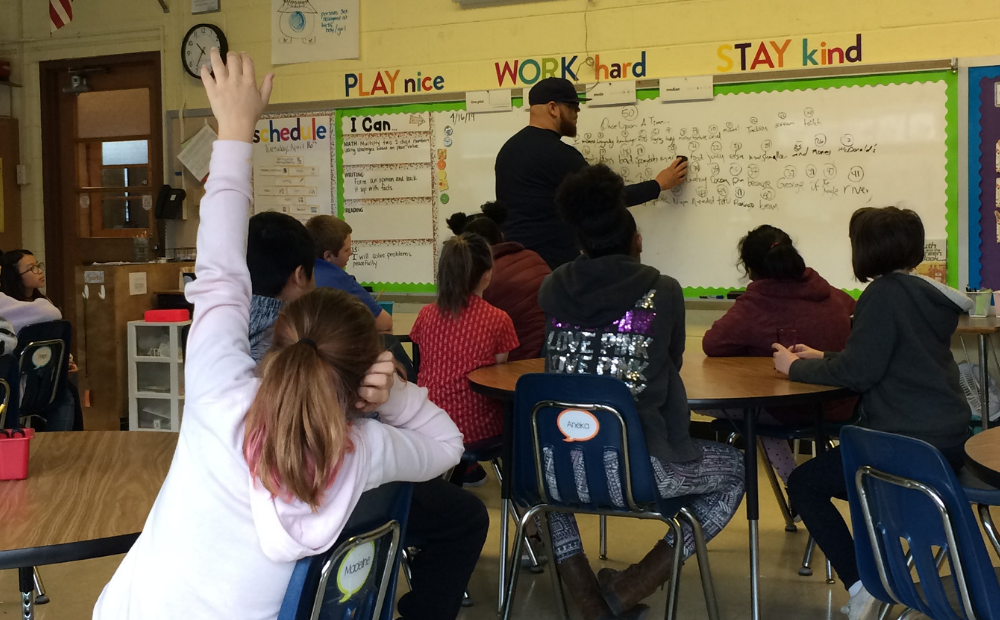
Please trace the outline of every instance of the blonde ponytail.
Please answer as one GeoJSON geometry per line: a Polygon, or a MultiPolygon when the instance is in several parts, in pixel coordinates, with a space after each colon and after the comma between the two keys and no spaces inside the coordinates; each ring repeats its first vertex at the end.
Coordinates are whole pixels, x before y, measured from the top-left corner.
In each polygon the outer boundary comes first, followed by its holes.
{"type": "Polygon", "coordinates": [[[259,367],[260,387],[246,415],[243,453],[252,474],[272,494],[286,501],[296,498],[309,505],[314,512],[322,502],[325,491],[335,480],[345,455],[354,449],[349,433],[353,410],[364,374],[383,350],[372,313],[359,300],[342,291],[318,289],[283,308],[275,325],[274,343],[259,367]]]}

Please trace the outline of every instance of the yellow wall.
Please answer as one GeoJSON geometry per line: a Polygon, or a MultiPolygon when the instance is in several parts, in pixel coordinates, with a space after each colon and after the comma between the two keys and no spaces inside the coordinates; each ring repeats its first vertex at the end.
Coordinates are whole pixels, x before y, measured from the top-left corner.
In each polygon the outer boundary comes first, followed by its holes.
{"type": "MultiPolygon", "coordinates": [[[[792,55],[803,37],[821,37],[835,44],[851,44],[856,33],[863,34],[865,63],[994,55],[1000,52],[1000,1],[992,0],[851,0],[813,2],[790,0],[554,0],[465,9],[450,0],[361,0],[361,60],[317,63],[279,67],[273,103],[343,99],[345,72],[366,73],[369,81],[379,69],[444,76],[447,92],[496,87],[495,61],[592,53],[631,62],[640,50],[647,50],[647,77],[716,73],[718,45],[792,37],[792,55]]],[[[223,13],[192,17],[188,0],[165,0],[172,12],[165,15],[156,0],[80,0],[74,3],[75,20],[50,37],[45,0],[0,0],[0,57],[13,59],[14,81],[25,86],[15,92],[15,114],[21,120],[22,160],[28,167],[30,184],[23,188],[25,245],[41,251],[43,243],[41,161],[38,77],[38,62],[42,60],[155,50],[163,52],[164,110],[205,107],[207,103],[198,84],[180,68],[180,39],[190,26],[206,20],[226,30],[232,49],[250,51],[263,71],[270,67],[270,0],[221,0],[223,13]]],[[[581,80],[592,80],[592,72],[582,71],[581,80]]],[[[374,98],[364,98],[359,104],[374,104],[374,98]]]]}

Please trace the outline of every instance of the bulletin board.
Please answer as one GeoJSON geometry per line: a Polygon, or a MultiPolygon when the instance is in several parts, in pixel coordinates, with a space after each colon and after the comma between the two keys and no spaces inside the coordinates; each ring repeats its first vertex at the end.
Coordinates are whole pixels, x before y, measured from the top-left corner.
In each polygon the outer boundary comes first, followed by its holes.
{"type": "MultiPolygon", "coordinates": [[[[636,104],[581,109],[578,136],[570,140],[591,163],[605,162],[631,182],[649,179],[680,154],[691,158],[688,182],[633,210],[644,237],[643,261],[680,280],[687,297],[722,293],[745,285],[735,267],[737,240],[755,226],[768,223],[787,230],[808,263],[836,286],[855,291],[859,285],[852,277],[847,225],[851,213],[859,207],[897,205],[920,213],[929,239],[946,245],[949,284],[956,285],[958,276],[957,77],[950,71],[920,72],[715,86],[713,101],[662,104],[656,90],[640,90],[636,104]]],[[[494,159],[503,142],[527,124],[527,112],[518,98],[510,112],[467,114],[464,102],[340,109],[336,111],[338,211],[355,229],[355,263],[347,268],[363,283],[392,292],[433,292],[437,248],[450,234],[444,222],[453,211],[473,212],[495,196],[494,159]]]]}

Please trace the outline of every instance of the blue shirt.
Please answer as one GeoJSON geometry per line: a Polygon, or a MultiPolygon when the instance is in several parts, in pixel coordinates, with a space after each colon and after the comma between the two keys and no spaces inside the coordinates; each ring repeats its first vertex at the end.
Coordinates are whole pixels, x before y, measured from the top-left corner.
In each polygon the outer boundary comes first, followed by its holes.
{"type": "Polygon", "coordinates": [[[382,308],[374,299],[355,279],[338,266],[321,259],[316,259],[314,270],[316,286],[333,288],[344,291],[360,299],[371,311],[376,318],[382,312],[382,308]]]}

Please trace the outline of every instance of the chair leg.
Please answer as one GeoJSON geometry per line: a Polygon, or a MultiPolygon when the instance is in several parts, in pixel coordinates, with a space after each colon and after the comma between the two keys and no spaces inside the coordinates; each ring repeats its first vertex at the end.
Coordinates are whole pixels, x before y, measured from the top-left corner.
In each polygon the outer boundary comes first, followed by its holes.
{"type": "Polygon", "coordinates": [[[998,556],[1000,556],[1000,536],[994,523],[990,511],[990,505],[978,504],[977,509],[984,529],[998,556]]]}
{"type": "Polygon", "coordinates": [[[909,620],[909,618],[918,612],[912,608],[908,608],[899,616],[898,620],[909,620]]]}
{"type": "MultiPolygon", "coordinates": [[[[526,549],[529,557],[531,573],[542,573],[543,569],[536,552],[529,540],[526,540],[526,549]]],[[[521,513],[519,509],[514,502],[508,501],[507,504],[510,518],[516,522],[520,519],[521,513]]],[[[502,475],[498,458],[490,461],[498,480],[502,483],[502,475]]],[[[520,556],[512,559],[515,565],[520,566],[520,556]]]]}
{"type": "Polygon", "coordinates": [[[33,620],[34,616],[34,582],[31,567],[18,569],[19,586],[22,604],[21,608],[22,614],[22,620],[33,620]]]}
{"type": "Polygon", "coordinates": [[[887,620],[891,614],[893,608],[893,604],[883,602],[880,607],[878,618],[878,620],[887,620]]]}
{"type": "Polygon", "coordinates": [[[38,571],[37,567],[33,567],[33,577],[35,592],[35,605],[43,605],[51,601],[45,592],[44,584],[38,571]]]}
{"type": "Polygon", "coordinates": [[[811,576],[813,573],[810,566],[815,545],[814,539],[810,536],[807,543],[806,549],[801,566],[797,573],[801,576],[811,576]]]}
{"type": "MultiPolygon", "coordinates": [[[[510,620],[511,616],[513,599],[520,571],[515,569],[507,572],[501,572],[501,578],[502,586],[505,586],[505,592],[501,592],[501,600],[499,606],[500,620],[510,620]]],[[[542,510],[543,506],[535,506],[528,510],[518,522],[515,531],[514,554],[519,557],[524,540],[524,529],[529,519],[542,510]]],[[[542,518],[544,532],[548,536],[548,529],[542,518]]],[[[502,513],[506,522],[506,507],[502,507],[502,513]]],[[[552,573],[558,578],[558,571],[554,569],[552,573]]],[[[553,558],[553,567],[556,565],[553,558]]]]}
{"type": "Polygon", "coordinates": [[[764,466],[763,468],[765,472],[785,522],[785,532],[796,532],[797,528],[794,518],[791,512],[773,466],[764,448],[763,443],[758,438],[758,453],[764,466]]]}
{"type": "Polygon", "coordinates": [[[602,560],[607,560],[607,515],[600,515],[599,520],[600,541],[599,558],[602,560]]]}
{"type": "Polygon", "coordinates": [[[461,603],[461,607],[472,607],[474,603],[466,590],[463,594],[463,598],[461,603]]]}
{"type": "MultiPolygon", "coordinates": [[[[508,529],[508,504],[509,500],[501,499],[501,525],[499,547],[499,582],[498,605],[498,611],[503,612],[504,599],[505,593],[505,581],[507,577],[508,529]]],[[[519,558],[520,550],[520,545],[515,542],[515,548],[518,554],[513,557],[519,558]]],[[[516,574],[518,570],[512,571],[516,574]]],[[[518,565],[514,562],[514,566],[518,565]]]]}
{"type": "Polygon", "coordinates": [[[825,559],[826,579],[826,584],[835,584],[836,582],[833,576],[832,564],[829,559],[825,559]]]}
{"type": "Polygon", "coordinates": [[[668,520],[668,524],[673,531],[674,535],[674,543],[673,547],[674,553],[673,563],[674,569],[668,582],[669,582],[665,612],[665,620],[676,620],[679,594],[679,586],[683,561],[683,533],[681,525],[676,518],[668,520]]]}
{"type": "Polygon", "coordinates": [[[694,536],[699,569],[705,597],[708,616],[709,620],[719,620],[718,604],[708,557],[707,546],[700,521],[686,508],[682,508],[679,515],[684,518],[692,528],[694,536]]]}

